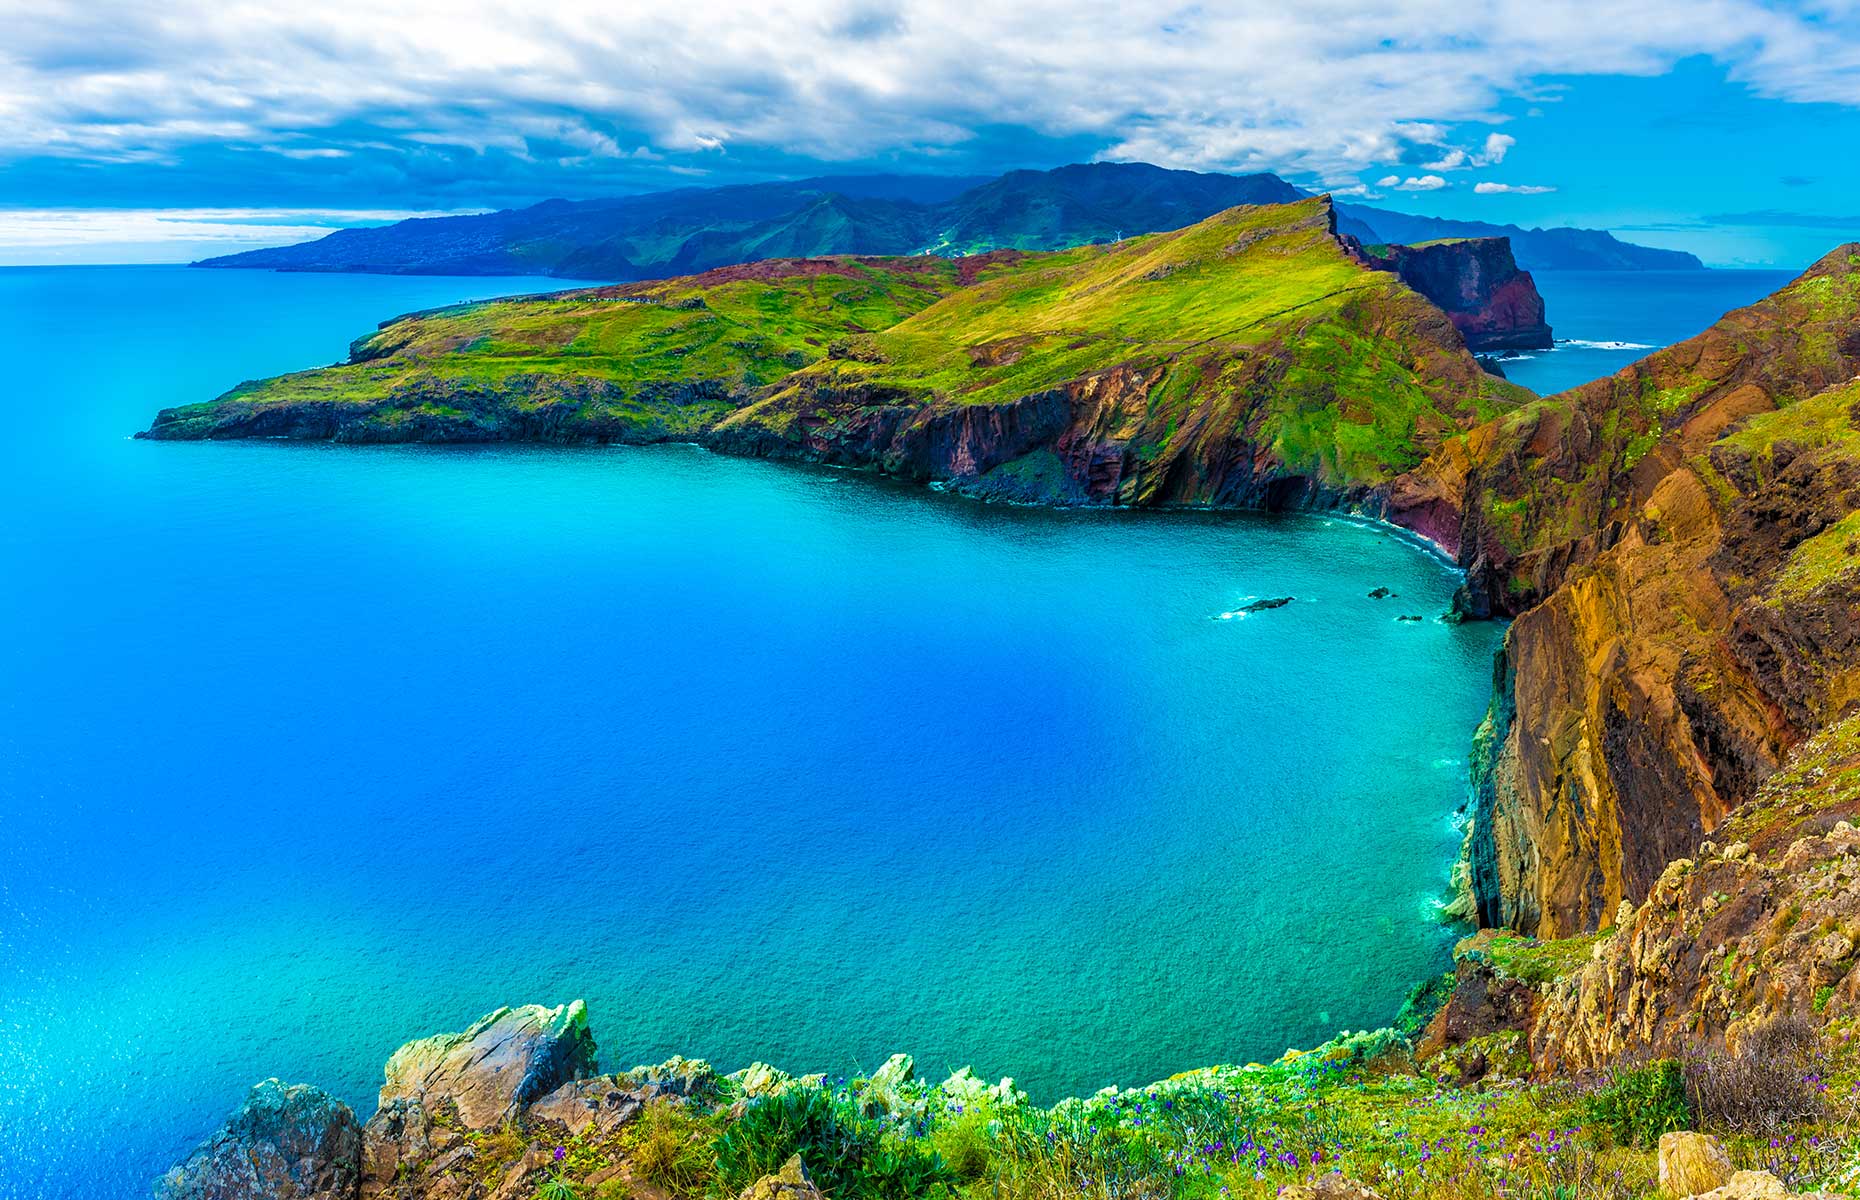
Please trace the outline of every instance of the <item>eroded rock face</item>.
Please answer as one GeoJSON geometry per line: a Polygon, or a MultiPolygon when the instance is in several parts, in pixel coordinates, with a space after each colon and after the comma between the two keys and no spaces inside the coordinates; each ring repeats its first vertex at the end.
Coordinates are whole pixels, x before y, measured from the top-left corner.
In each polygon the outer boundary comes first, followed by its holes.
{"type": "Polygon", "coordinates": [[[158,1181],[155,1193],[164,1200],[350,1200],[358,1194],[362,1153],[362,1130],[350,1108],[318,1088],[270,1079],[255,1086],[243,1104],[224,1125],[187,1160],[158,1181]]]}
{"type": "Polygon", "coordinates": [[[1545,320],[1545,305],[1529,273],[1518,268],[1507,237],[1454,239],[1417,246],[1393,245],[1380,247],[1365,256],[1371,264],[1394,272],[1406,283],[1445,311],[1472,350],[1547,349],[1553,345],[1552,330],[1545,320]]]}
{"type": "Polygon", "coordinates": [[[1470,864],[1484,922],[1550,938],[1599,928],[1624,898],[1641,901],[1670,860],[1686,854],[1780,765],[1791,748],[1860,701],[1860,577],[1838,531],[1860,508],[1860,342],[1860,245],[1831,253],[1789,288],[1624,371],[1451,439],[1390,492],[1433,523],[1453,507],[1463,515],[1458,553],[1469,569],[1461,607],[1471,613],[1517,613],[1506,642],[1476,805],[1470,864]]]}
{"type": "Polygon", "coordinates": [[[420,1105],[429,1111],[449,1102],[466,1128],[487,1129],[515,1114],[522,1106],[568,1083],[594,1075],[597,1049],[588,1027],[585,1006],[580,1000],[553,1009],[535,1005],[500,1009],[480,1019],[462,1033],[437,1035],[411,1042],[397,1050],[388,1061],[379,1100],[384,1111],[401,1102],[420,1105]]]}
{"type": "Polygon", "coordinates": [[[1541,1075],[1579,1071],[1627,1057],[1685,1055],[1716,1046],[1733,1050],[1779,1016],[1821,1021],[1860,1011],[1860,972],[1853,971],[1860,916],[1860,773],[1859,713],[1810,740],[1745,804],[1732,812],[1715,836],[1663,870],[1645,901],[1628,911],[1615,934],[1596,943],[1591,961],[1546,988],[1532,1034],[1532,1056],[1541,1075]]]}

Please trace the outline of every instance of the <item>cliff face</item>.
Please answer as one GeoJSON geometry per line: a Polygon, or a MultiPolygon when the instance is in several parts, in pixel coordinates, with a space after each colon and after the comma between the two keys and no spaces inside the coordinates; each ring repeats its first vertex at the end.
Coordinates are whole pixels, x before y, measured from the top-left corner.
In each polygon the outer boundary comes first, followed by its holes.
{"type": "Polygon", "coordinates": [[[1363,252],[1369,264],[1391,271],[1446,312],[1472,350],[1547,349],[1554,345],[1550,326],[1545,322],[1545,305],[1529,273],[1518,269],[1509,240],[1503,237],[1452,239],[1419,244],[1366,247],[1363,252]]]}
{"type": "Polygon", "coordinates": [[[1452,440],[1393,490],[1414,511],[1458,509],[1469,610],[1515,612],[1490,720],[1470,850],[1483,920],[1551,937],[1598,928],[1623,898],[1644,899],[1667,862],[1686,853],[1776,768],[1789,749],[1853,703],[1855,600],[1846,535],[1860,501],[1853,377],[1860,369],[1860,252],[1845,246],[1776,296],[1728,316],[1706,333],[1575,391],[1532,404],[1452,440]]]}
{"type": "Polygon", "coordinates": [[[1730,815],[1713,836],[1664,868],[1644,902],[1626,913],[1613,935],[1599,940],[1583,965],[1548,987],[1531,1030],[1533,1059],[1545,1075],[1601,1066],[1627,1054],[1680,1055],[1699,1044],[1721,1040],[1734,1046],[1745,1034],[1778,1015],[1803,1015],[1831,1021],[1860,1011],[1860,975],[1852,971],[1860,922],[1860,811],[1860,719],[1858,713],[1806,742],[1777,775],[1730,815]]]}

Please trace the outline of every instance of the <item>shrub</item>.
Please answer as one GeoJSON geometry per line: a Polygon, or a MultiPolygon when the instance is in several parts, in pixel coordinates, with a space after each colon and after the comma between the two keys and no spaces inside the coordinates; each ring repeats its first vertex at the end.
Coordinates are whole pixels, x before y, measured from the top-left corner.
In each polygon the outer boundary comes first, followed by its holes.
{"type": "Polygon", "coordinates": [[[1820,1081],[1826,1070],[1819,1034],[1807,1017],[1782,1014],[1755,1028],[1743,1038],[1735,1055],[1715,1050],[1688,1057],[1685,1064],[1686,1097],[1700,1118],[1746,1132],[1765,1132],[1787,1124],[1815,1118],[1821,1114],[1820,1081]]]}
{"type": "Polygon", "coordinates": [[[1393,1029],[1411,1040],[1418,1039],[1425,1028],[1450,999],[1455,989],[1457,977],[1455,972],[1449,971],[1416,984],[1410,991],[1395,1019],[1393,1029]]]}
{"type": "Polygon", "coordinates": [[[994,1150],[985,1119],[981,1113],[970,1112],[956,1120],[939,1126],[933,1134],[933,1144],[954,1177],[960,1182],[971,1183],[986,1176],[992,1164],[994,1150]]]}
{"type": "Polygon", "coordinates": [[[836,1104],[830,1094],[814,1088],[795,1088],[751,1102],[741,1117],[718,1137],[714,1145],[717,1179],[722,1191],[735,1192],[778,1170],[797,1153],[813,1182],[838,1200],[901,1200],[930,1195],[952,1178],[940,1156],[919,1144],[888,1138],[880,1125],[836,1104]]]}
{"type": "Polygon", "coordinates": [[[1611,1130],[1618,1142],[1648,1148],[1656,1143],[1661,1135],[1691,1127],[1692,1115],[1687,1100],[1685,1078],[1680,1063],[1671,1059],[1660,1059],[1642,1066],[1624,1070],[1591,1098],[1589,1120],[1611,1130]]]}
{"type": "Polygon", "coordinates": [[[709,1146],[711,1126],[695,1116],[683,1105],[669,1100],[659,1100],[648,1105],[627,1132],[626,1141],[636,1170],[641,1177],[675,1195],[684,1196],[696,1195],[704,1190],[713,1173],[709,1146]]]}

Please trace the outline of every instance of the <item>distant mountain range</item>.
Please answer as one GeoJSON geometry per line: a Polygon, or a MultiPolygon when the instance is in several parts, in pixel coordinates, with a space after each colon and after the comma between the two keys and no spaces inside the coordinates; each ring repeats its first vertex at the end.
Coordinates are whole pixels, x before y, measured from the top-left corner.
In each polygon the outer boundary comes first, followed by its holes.
{"type": "MultiPolygon", "coordinates": [[[[997,249],[1045,250],[1181,228],[1237,205],[1287,203],[1310,195],[1272,174],[1206,174],[1138,164],[1075,164],[1048,171],[1016,171],[991,179],[896,175],[827,177],[790,182],[687,189],[587,201],[550,200],[530,207],[478,215],[406,220],[389,226],[338,230],[316,241],[207,259],[198,266],[304,271],[474,275],[531,274],[624,282],[677,276],[747,261],[825,255],[971,254],[997,249]]],[[[1418,216],[1340,203],[1338,229],[1367,243],[1414,243],[1458,237],[1508,237],[1523,269],[1700,269],[1701,262],[1691,254],[1624,243],[1605,231],[1573,228],[1534,229],[1418,216]]]]}

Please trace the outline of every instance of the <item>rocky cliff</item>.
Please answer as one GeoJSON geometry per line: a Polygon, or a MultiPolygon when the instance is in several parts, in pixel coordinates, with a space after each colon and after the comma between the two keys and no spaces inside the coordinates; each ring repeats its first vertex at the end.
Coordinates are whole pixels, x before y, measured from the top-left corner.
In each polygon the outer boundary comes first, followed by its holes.
{"type": "Polygon", "coordinates": [[[1545,321],[1545,305],[1529,273],[1518,269],[1508,238],[1469,238],[1434,241],[1413,245],[1364,246],[1362,253],[1370,264],[1390,271],[1446,312],[1472,350],[1547,349],[1554,345],[1551,328],[1545,321]]]}
{"type": "Polygon", "coordinates": [[[1448,441],[1392,490],[1404,513],[1429,513],[1433,531],[1456,512],[1469,612],[1514,612],[1486,728],[1471,848],[1473,875],[1484,921],[1550,937],[1597,929],[1624,898],[1642,900],[1668,862],[1687,853],[1776,768],[1790,748],[1838,717],[1855,700],[1854,583],[1847,547],[1860,494],[1853,378],[1860,370],[1860,251],[1850,245],[1830,254],[1783,291],[1610,378],[1517,409],[1448,441]]]}

